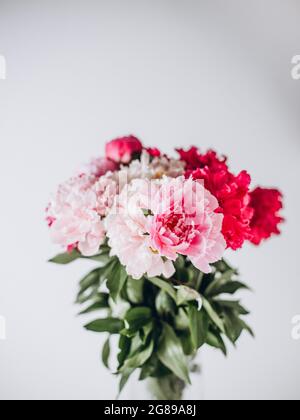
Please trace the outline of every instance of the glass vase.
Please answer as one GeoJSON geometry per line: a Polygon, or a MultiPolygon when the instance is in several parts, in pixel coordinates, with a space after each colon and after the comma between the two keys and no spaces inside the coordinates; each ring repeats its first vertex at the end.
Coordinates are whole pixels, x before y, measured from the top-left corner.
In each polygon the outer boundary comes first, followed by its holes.
{"type": "Polygon", "coordinates": [[[200,364],[193,359],[190,363],[190,374],[191,384],[187,385],[173,374],[159,378],[151,378],[141,381],[138,380],[139,375],[137,371],[129,380],[120,397],[121,400],[162,400],[169,401],[202,400],[204,399],[203,378],[202,370],[200,364]]]}

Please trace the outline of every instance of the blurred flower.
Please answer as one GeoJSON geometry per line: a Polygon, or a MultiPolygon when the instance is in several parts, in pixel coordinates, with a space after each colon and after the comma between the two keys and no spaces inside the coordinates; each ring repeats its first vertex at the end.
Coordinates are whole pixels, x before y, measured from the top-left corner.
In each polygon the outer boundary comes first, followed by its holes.
{"type": "Polygon", "coordinates": [[[159,179],[165,176],[173,178],[184,175],[185,171],[185,166],[184,162],[175,159],[171,159],[165,156],[160,156],[162,157],[157,157],[153,159],[149,165],[152,179],[159,179]]]}
{"type": "Polygon", "coordinates": [[[148,154],[152,157],[161,157],[161,151],[157,148],[147,148],[145,149],[148,154]]]}
{"type": "Polygon", "coordinates": [[[83,174],[92,175],[99,178],[109,172],[113,172],[117,170],[119,167],[119,165],[111,160],[104,158],[95,158],[97,159],[93,159],[86,165],[80,170],[80,174],[83,174]]]}
{"type": "Polygon", "coordinates": [[[180,156],[180,158],[186,165],[186,177],[189,177],[196,169],[208,167],[213,171],[216,172],[226,170],[228,169],[226,162],[227,161],[226,157],[219,158],[216,152],[210,149],[206,154],[201,154],[198,148],[193,145],[189,150],[185,151],[184,149],[176,149],[180,156]]]}
{"type": "Polygon", "coordinates": [[[106,157],[114,162],[118,163],[129,164],[135,154],[140,154],[143,148],[142,144],[139,139],[133,136],[127,136],[129,137],[124,137],[113,140],[106,145],[106,157]]]}
{"type": "Polygon", "coordinates": [[[96,210],[97,204],[97,197],[92,188],[96,178],[84,175],[73,178],[59,186],[58,190],[47,209],[47,219],[49,222],[51,238],[53,242],[60,245],[69,251],[76,248],[85,256],[91,256],[98,253],[100,245],[104,242],[105,234],[103,224],[100,216],[96,210]]]}
{"type": "Polygon", "coordinates": [[[276,189],[267,189],[258,187],[250,194],[251,200],[250,205],[254,210],[254,214],[251,223],[251,229],[252,237],[251,242],[256,245],[258,245],[264,240],[270,238],[274,234],[281,234],[278,226],[284,219],[280,216],[279,211],[283,208],[281,192],[276,189]]]}

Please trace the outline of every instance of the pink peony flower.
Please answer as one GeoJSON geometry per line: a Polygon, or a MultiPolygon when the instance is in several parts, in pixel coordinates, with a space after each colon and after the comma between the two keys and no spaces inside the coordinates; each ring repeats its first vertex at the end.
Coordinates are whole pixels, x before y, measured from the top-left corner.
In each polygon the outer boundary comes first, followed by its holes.
{"type": "Polygon", "coordinates": [[[133,156],[142,152],[143,148],[142,144],[139,139],[133,136],[127,136],[129,137],[124,137],[113,140],[106,145],[106,157],[114,162],[127,164],[131,161],[133,156]]]}
{"type": "Polygon", "coordinates": [[[168,177],[173,178],[184,175],[185,170],[185,166],[184,162],[166,157],[167,156],[155,157],[149,164],[149,166],[151,173],[151,178],[156,179],[163,178],[164,176],[168,177]]]}
{"type": "Polygon", "coordinates": [[[47,220],[49,221],[50,231],[53,242],[62,246],[68,250],[76,248],[85,256],[91,256],[98,253],[100,245],[104,242],[105,234],[103,223],[100,216],[96,210],[97,202],[97,197],[92,188],[96,178],[84,175],[73,178],[60,186],[55,196],[47,209],[47,220]]]}
{"type": "Polygon", "coordinates": [[[223,215],[214,212],[219,207],[217,199],[208,192],[199,181],[185,180],[183,176],[175,179],[167,178],[160,180],[135,180],[125,187],[122,192],[117,198],[114,206],[109,213],[105,222],[109,244],[112,250],[112,255],[116,255],[132,277],[138,279],[146,274],[150,277],[162,275],[169,279],[175,272],[173,264],[179,254],[188,256],[192,262],[197,268],[206,273],[211,272],[210,264],[221,259],[226,248],[226,242],[221,232],[223,219],[223,215]]]}
{"type": "Polygon", "coordinates": [[[112,172],[116,171],[119,167],[116,163],[111,160],[104,158],[95,158],[97,159],[92,159],[89,164],[84,167],[81,172],[85,174],[94,176],[98,178],[108,173],[108,172],[112,172]]]}
{"type": "Polygon", "coordinates": [[[226,248],[226,242],[221,232],[222,230],[223,215],[214,212],[219,206],[217,199],[199,182],[190,179],[186,180],[182,177],[174,179],[165,179],[160,188],[152,200],[151,205],[151,210],[153,214],[150,227],[151,247],[156,250],[159,254],[173,261],[177,260],[178,254],[184,255],[189,257],[194,266],[205,273],[211,272],[211,268],[209,264],[217,261],[221,259],[226,248]]]}
{"type": "Polygon", "coordinates": [[[97,181],[92,188],[96,195],[97,200],[96,207],[95,207],[99,215],[106,216],[107,213],[111,208],[113,206],[116,195],[119,193],[119,187],[117,179],[117,173],[115,174],[110,173],[106,175],[101,177],[97,181]]]}
{"type": "Polygon", "coordinates": [[[106,229],[112,256],[117,256],[122,264],[126,267],[127,273],[135,279],[141,279],[146,273],[149,278],[162,275],[168,279],[174,274],[175,270],[172,262],[168,260],[166,262],[157,251],[152,248],[151,239],[149,233],[149,223],[147,215],[144,214],[144,209],[149,208],[151,200],[151,187],[157,189],[156,184],[151,184],[152,181],[146,180],[133,180],[130,184],[126,186],[118,197],[113,207],[105,220],[105,225],[106,229]]]}

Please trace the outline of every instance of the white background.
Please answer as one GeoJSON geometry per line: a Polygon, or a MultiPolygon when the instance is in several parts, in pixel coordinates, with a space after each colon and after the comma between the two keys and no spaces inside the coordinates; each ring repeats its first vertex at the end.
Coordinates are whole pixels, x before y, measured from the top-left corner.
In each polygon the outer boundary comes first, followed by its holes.
{"type": "Polygon", "coordinates": [[[291,78],[291,58],[300,52],[299,0],[293,0],[181,0],[124,0],[76,1],[0,0],[0,51],[7,59],[7,80],[0,82],[0,181],[1,185],[0,250],[0,314],[6,318],[8,340],[0,342],[0,399],[107,399],[115,397],[117,384],[113,376],[100,365],[99,352],[103,337],[83,331],[84,320],[75,317],[78,310],[73,304],[78,279],[90,269],[90,264],[82,262],[66,267],[52,266],[45,261],[58,251],[50,243],[44,219],[44,210],[50,193],[81,164],[102,153],[105,141],[120,135],[134,133],[149,145],[158,146],[168,153],[174,147],[195,144],[204,150],[210,146],[229,155],[233,170],[248,169],[253,176],[253,185],[278,186],[285,194],[285,223],[282,235],[258,248],[250,246],[227,257],[240,268],[243,280],[252,286],[254,294],[243,293],[244,303],[253,312],[249,320],[256,332],[256,340],[244,335],[237,349],[231,348],[228,360],[212,349],[204,349],[202,357],[205,375],[205,397],[227,399],[300,398],[300,342],[291,339],[292,317],[300,313],[299,222],[300,82],[291,78]]]}

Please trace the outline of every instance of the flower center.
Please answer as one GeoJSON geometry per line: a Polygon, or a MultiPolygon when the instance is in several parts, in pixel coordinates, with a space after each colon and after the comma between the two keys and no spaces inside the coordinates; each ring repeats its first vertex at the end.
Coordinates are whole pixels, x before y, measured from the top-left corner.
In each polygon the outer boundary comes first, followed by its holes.
{"type": "Polygon", "coordinates": [[[160,253],[152,247],[150,246],[149,248],[152,253],[156,255],[160,253]]]}
{"type": "Polygon", "coordinates": [[[187,220],[185,214],[181,214],[171,213],[172,214],[158,216],[158,221],[161,225],[160,232],[161,236],[172,238],[172,241],[178,244],[191,240],[191,235],[193,235],[194,228],[191,224],[187,223],[187,220]]]}

